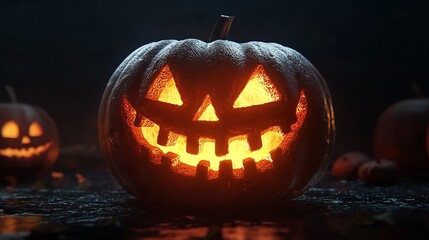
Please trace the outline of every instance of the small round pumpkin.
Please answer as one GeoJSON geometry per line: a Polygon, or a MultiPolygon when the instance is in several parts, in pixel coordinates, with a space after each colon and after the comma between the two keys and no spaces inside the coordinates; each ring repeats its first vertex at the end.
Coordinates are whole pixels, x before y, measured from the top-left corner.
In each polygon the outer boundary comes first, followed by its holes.
{"type": "Polygon", "coordinates": [[[146,200],[162,204],[194,207],[241,206],[280,201],[298,195],[315,183],[324,171],[331,151],[334,138],[334,119],[330,95],[325,82],[317,70],[302,55],[291,49],[275,43],[251,42],[241,44],[226,40],[232,18],[222,16],[215,27],[212,36],[219,36],[217,40],[208,43],[195,39],[159,41],[142,46],[125,59],[112,76],[104,92],[99,115],[99,141],[113,175],[126,190],[146,200]]]}
{"type": "Polygon", "coordinates": [[[386,185],[394,185],[397,181],[397,165],[392,161],[385,159],[381,159],[378,161],[372,161],[366,162],[361,165],[358,170],[358,178],[366,184],[369,185],[381,186],[386,185]]]}
{"type": "Polygon", "coordinates": [[[331,174],[335,177],[341,179],[346,179],[353,180],[358,178],[358,171],[360,166],[365,163],[370,161],[374,161],[374,159],[367,155],[363,153],[359,152],[348,152],[343,154],[337,158],[332,166],[331,174]]]}
{"type": "Polygon", "coordinates": [[[420,99],[404,100],[389,107],[381,114],[376,125],[373,146],[376,159],[389,159],[397,163],[399,172],[403,175],[406,175],[429,171],[429,158],[427,149],[426,136],[427,127],[429,123],[429,99],[425,98],[420,99]]]}
{"type": "Polygon", "coordinates": [[[12,103],[4,103],[0,104],[0,177],[13,176],[19,179],[31,179],[40,175],[54,164],[59,154],[59,138],[57,128],[54,122],[45,111],[38,107],[25,104],[17,103],[12,90],[9,87],[8,90],[12,99],[12,103]]]}

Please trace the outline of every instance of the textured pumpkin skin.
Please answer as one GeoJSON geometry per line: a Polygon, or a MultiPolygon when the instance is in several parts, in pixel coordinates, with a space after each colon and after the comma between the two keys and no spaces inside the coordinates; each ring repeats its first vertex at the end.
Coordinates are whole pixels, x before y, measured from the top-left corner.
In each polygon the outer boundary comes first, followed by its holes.
{"type": "Polygon", "coordinates": [[[44,151],[37,155],[29,157],[9,157],[0,155],[0,177],[10,176],[14,176],[19,179],[33,179],[41,175],[55,163],[59,153],[59,137],[56,125],[46,112],[40,108],[24,104],[14,103],[9,103],[7,104],[0,104],[0,126],[3,126],[6,122],[11,120],[15,122],[19,125],[19,137],[13,139],[0,137],[0,149],[4,150],[8,148],[19,149],[27,149],[30,147],[37,147],[49,143],[49,147],[44,151]],[[38,137],[33,137],[29,136],[28,129],[31,123],[37,121],[43,129],[43,134],[38,137]],[[25,144],[21,143],[21,139],[25,136],[29,137],[31,143],[25,144]]]}
{"type": "Polygon", "coordinates": [[[397,163],[399,172],[406,175],[421,172],[429,171],[429,159],[426,147],[426,129],[429,122],[429,99],[415,99],[400,102],[393,105],[386,109],[380,116],[377,123],[374,134],[374,140],[373,144],[375,157],[379,159],[388,159],[397,163]]]}
{"type": "MultiPolygon", "coordinates": [[[[99,111],[99,140],[111,171],[121,185],[131,193],[140,197],[144,200],[160,204],[195,207],[234,206],[242,206],[278,202],[298,195],[316,183],[325,170],[334,140],[334,118],[329,91],[324,80],[315,68],[302,56],[294,50],[274,43],[252,42],[240,44],[231,41],[219,40],[209,43],[193,39],[189,39],[181,41],[166,40],[148,44],[138,49],[125,59],[112,76],[105,90],[99,111]],[[308,107],[306,119],[296,139],[288,152],[273,157],[274,167],[250,179],[231,179],[227,182],[217,179],[202,181],[194,177],[174,173],[150,162],[148,149],[136,143],[127,122],[127,110],[123,106],[123,98],[127,99],[135,110],[139,108],[139,100],[144,98],[152,81],[167,63],[178,84],[182,83],[186,92],[183,96],[191,100],[209,92],[214,99],[227,99],[238,94],[236,85],[243,84],[257,65],[262,65],[278,89],[287,97],[286,108],[283,109],[291,124],[296,120],[295,112],[301,91],[305,92],[308,107]]],[[[173,113],[170,118],[175,118],[173,113]]]]}

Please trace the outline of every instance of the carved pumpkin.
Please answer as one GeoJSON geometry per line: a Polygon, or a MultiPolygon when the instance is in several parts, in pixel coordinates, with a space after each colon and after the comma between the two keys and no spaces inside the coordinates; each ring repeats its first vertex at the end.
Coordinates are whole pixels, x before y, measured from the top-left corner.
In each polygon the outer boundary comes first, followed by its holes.
{"type": "MultiPolygon", "coordinates": [[[[208,43],[193,38],[181,41],[166,40],[148,44],[136,50],[119,66],[107,85],[100,108],[99,121],[99,140],[113,174],[122,186],[132,193],[145,199],[167,204],[198,207],[223,206],[234,204],[249,205],[270,201],[281,200],[298,195],[316,182],[325,168],[334,138],[334,121],[329,91],[321,75],[306,59],[294,50],[275,43],[251,42],[241,44],[225,40],[218,40],[208,43]]],[[[225,38],[232,19],[223,17],[216,27],[221,30],[221,38],[225,38]]]]}
{"type": "Polygon", "coordinates": [[[14,176],[19,179],[30,179],[38,176],[51,166],[56,161],[59,151],[59,141],[58,132],[55,124],[45,111],[37,107],[15,102],[11,89],[10,91],[13,103],[4,103],[0,104],[0,177],[10,176],[14,176]]]}
{"type": "Polygon", "coordinates": [[[373,145],[376,158],[380,159],[385,158],[397,163],[399,172],[403,175],[412,175],[416,173],[425,172],[429,171],[429,157],[427,152],[426,133],[429,120],[429,99],[422,98],[422,99],[405,100],[395,104],[386,109],[380,116],[377,123],[374,134],[374,141],[373,145]]]}

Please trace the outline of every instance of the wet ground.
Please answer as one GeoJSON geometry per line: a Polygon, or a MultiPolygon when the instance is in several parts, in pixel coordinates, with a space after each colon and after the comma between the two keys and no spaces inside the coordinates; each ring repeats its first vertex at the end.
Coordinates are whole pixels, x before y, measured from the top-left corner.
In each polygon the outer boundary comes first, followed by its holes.
{"type": "Polygon", "coordinates": [[[50,179],[13,187],[0,186],[0,239],[148,239],[367,239],[428,239],[429,231],[429,184],[428,180],[412,181],[401,181],[397,185],[385,187],[370,187],[356,181],[339,181],[327,176],[316,186],[301,196],[278,207],[268,207],[234,212],[220,213],[215,210],[203,213],[156,208],[142,205],[136,198],[128,194],[117,185],[105,168],[92,168],[92,170],[81,172],[84,181],[75,178],[76,174],[66,173],[60,178],[54,174],[55,179],[50,179]]]}

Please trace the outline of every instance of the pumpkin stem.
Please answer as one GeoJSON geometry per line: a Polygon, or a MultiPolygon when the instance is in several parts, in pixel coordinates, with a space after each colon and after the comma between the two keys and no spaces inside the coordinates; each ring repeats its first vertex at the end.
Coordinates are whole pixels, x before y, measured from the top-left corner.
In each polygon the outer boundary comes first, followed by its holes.
{"type": "Polygon", "coordinates": [[[8,93],[9,96],[11,100],[11,102],[15,103],[16,101],[17,103],[17,98],[15,92],[11,86],[9,85],[5,85],[5,88],[8,93]]]}
{"type": "Polygon", "coordinates": [[[209,41],[210,42],[220,39],[224,40],[228,40],[230,28],[234,19],[234,16],[221,15],[218,20],[212,31],[209,41]]]}

